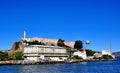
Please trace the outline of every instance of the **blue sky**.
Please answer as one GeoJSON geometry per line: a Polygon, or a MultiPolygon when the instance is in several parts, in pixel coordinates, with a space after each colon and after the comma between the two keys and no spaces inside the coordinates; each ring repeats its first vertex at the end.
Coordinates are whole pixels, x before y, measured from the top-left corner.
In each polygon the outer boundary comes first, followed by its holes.
{"type": "Polygon", "coordinates": [[[91,42],[91,49],[101,51],[105,49],[109,49],[110,42],[111,44],[112,42],[113,52],[120,51],[120,43],[119,45],[120,37],[120,1],[118,0],[0,0],[0,36],[0,50],[11,49],[12,45],[15,41],[19,41],[23,35],[23,32],[25,28],[27,31],[27,37],[37,37],[50,38],[57,39],[61,38],[65,40],[65,41],[69,41],[82,40],[85,46],[85,40],[90,40],[91,42]]]}

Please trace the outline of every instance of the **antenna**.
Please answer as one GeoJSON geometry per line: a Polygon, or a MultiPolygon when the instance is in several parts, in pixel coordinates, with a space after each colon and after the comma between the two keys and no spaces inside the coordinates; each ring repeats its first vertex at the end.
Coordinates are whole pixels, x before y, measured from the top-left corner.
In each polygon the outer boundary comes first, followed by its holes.
{"type": "Polygon", "coordinates": [[[110,44],[110,52],[112,55],[112,44],[110,44]]]}

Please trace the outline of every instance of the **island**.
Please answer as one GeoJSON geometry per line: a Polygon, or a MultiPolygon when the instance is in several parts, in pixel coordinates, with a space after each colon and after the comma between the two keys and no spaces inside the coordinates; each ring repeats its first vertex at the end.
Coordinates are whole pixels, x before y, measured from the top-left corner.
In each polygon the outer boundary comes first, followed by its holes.
{"type": "Polygon", "coordinates": [[[115,55],[113,55],[111,50],[112,48],[110,44],[110,50],[104,50],[100,52],[101,51],[95,51],[91,50],[89,44],[90,46],[90,42],[88,39],[85,43],[87,47],[83,47],[83,42],[81,40],[77,40],[74,42],[66,42],[62,39],[55,40],[55,39],[38,38],[26,38],[26,31],[24,31],[24,33],[23,38],[19,41],[14,43],[11,50],[5,51],[0,51],[0,65],[22,65],[39,64],[47,64],[64,63],[70,63],[85,62],[102,61],[111,61],[115,60],[115,55]]]}

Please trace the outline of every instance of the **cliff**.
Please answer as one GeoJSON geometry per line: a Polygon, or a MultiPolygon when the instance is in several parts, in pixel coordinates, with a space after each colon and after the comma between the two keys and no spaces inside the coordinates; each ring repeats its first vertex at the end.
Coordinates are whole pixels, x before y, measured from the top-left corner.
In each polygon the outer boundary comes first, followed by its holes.
{"type": "Polygon", "coordinates": [[[15,42],[12,47],[10,51],[8,53],[9,55],[13,55],[16,51],[22,51],[23,53],[24,49],[24,45],[20,42],[15,42]]]}

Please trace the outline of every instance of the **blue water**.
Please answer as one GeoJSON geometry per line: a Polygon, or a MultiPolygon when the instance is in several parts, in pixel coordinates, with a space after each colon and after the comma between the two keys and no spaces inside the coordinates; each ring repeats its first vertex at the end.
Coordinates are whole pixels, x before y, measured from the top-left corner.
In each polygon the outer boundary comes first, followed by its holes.
{"type": "Polygon", "coordinates": [[[41,65],[13,65],[9,66],[9,65],[0,66],[0,73],[120,73],[120,58],[117,59],[119,60],[114,61],[98,62],[83,62],[79,63],[63,64],[57,64],[41,65]]]}

